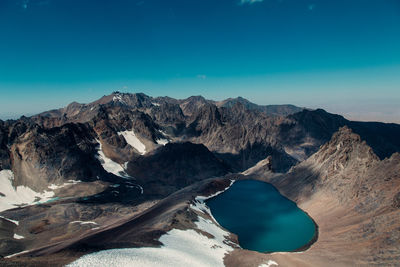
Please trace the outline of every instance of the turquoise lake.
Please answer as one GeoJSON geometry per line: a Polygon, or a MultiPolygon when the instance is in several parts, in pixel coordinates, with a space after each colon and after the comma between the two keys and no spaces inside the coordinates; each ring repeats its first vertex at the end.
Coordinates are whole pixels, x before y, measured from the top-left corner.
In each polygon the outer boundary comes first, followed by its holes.
{"type": "Polygon", "coordinates": [[[310,242],[316,232],[315,225],[311,218],[304,212],[293,202],[281,195],[277,189],[268,183],[254,180],[242,180],[234,183],[228,190],[206,202],[218,223],[229,231],[238,235],[239,243],[242,248],[262,252],[276,252],[293,251],[302,247],[310,242]]]}

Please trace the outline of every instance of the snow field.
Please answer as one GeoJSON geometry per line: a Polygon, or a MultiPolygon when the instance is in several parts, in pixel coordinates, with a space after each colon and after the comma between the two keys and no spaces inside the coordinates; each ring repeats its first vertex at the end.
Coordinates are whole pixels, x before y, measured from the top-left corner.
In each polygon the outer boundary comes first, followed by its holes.
{"type": "MultiPolygon", "coordinates": [[[[229,232],[225,231],[217,224],[211,220],[198,216],[198,220],[195,224],[197,229],[212,235],[214,238],[210,238],[193,229],[183,230],[173,229],[161,236],[159,240],[163,245],[159,248],[146,247],[140,248],[112,249],[98,252],[86,255],[68,265],[69,267],[82,266],[99,266],[116,265],[120,267],[127,266],[141,266],[145,267],[162,266],[189,266],[193,267],[214,266],[224,266],[223,260],[226,254],[233,250],[234,244],[227,239],[229,232]]],[[[224,190],[208,197],[200,196],[196,197],[195,203],[191,204],[190,208],[204,214],[207,213],[212,217],[210,210],[205,204],[205,200],[223,192],[224,190]]],[[[235,182],[232,180],[231,185],[235,182]]]]}
{"type": "Polygon", "coordinates": [[[12,183],[14,176],[11,170],[0,170],[0,192],[4,195],[0,195],[0,212],[9,209],[15,208],[18,206],[28,205],[35,204],[48,201],[54,196],[54,192],[50,191],[45,191],[41,193],[33,191],[30,187],[22,186],[13,187],[12,183]]]}
{"type": "Polygon", "coordinates": [[[122,135],[125,139],[128,144],[134,148],[140,153],[143,155],[146,153],[146,148],[144,144],[138,139],[133,130],[129,131],[118,132],[118,135],[122,135]]]}

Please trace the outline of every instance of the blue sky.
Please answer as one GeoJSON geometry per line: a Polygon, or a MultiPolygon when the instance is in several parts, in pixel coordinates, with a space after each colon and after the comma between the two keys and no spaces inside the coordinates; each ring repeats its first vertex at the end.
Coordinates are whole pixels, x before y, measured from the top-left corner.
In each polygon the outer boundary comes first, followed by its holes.
{"type": "Polygon", "coordinates": [[[72,101],[89,102],[113,91],[144,92],[153,96],[165,95],[181,98],[196,94],[215,99],[242,96],[258,104],[277,104],[288,103],[310,107],[321,107],[353,119],[392,121],[400,122],[400,54],[400,1],[396,0],[224,0],[43,0],[0,0],[0,118],[4,119],[64,106],[72,101]]]}

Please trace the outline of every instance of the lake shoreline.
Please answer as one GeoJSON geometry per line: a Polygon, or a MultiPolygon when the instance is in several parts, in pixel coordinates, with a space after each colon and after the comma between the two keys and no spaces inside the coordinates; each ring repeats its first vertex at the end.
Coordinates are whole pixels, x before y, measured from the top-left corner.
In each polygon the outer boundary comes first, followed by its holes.
{"type": "Polygon", "coordinates": [[[299,207],[296,202],[290,199],[280,192],[280,191],[274,184],[270,183],[259,177],[248,177],[244,176],[246,177],[242,177],[238,180],[255,180],[267,183],[274,187],[281,195],[290,201],[294,202],[298,208],[304,212],[313,222],[315,229],[314,235],[307,244],[304,245],[296,249],[291,251],[273,252],[260,252],[265,254],[280,253],[295,253],[307,251],[314,243],[318,241],[319,235],[319,227],[315,220],[309,215],[309,213],[299,207]]]}
{"type": "Polygon", "coordinates": [[[318,240],[319,234],[319,227],[317,223],[315,221],[306,211],[302,210],[305,213],[310,217],[314,224],[315,230],[314,236],[312,238],[308,243],[304,245],[299,248],[289,252],[303,252],[307,250],[318,240]]]}
{"type": "MultiPolygon", "coordinates": [[[[264,192],[260,191],[261,197],[262,198],[266,197],[265,196],[272,197],[276,194],[285,202],[292,203],[288,205],[290,205],[299,212],[304,214],[300,217],[306,216],[308,221],[304,226],[305,228],[301,228],[301,223],[298,227],[292,228],[292,235],[290,231],[285,235],[285,233],[275,246],[271,241],[268,241],[270,237],[264,239],[260,238],[259,244],[270,244],[265,247],[266,248],[270,247],[271,248],[263,251],[263,245],[254,248],[254,244],[246,244],[246,241],[238,243],[243,249],[247,249],[265,254],[284,252],[288,253],[295,252],[299,252],[304,251],[308,249],[318,240],[319,232],[319,228],[314,219],[306,212],[297,206],[297,203],[289,199],[280,193],[278,189],[270,183],[256,179],[238,179],[238,182],[247,180],[248,181],[261,182],[268,186],[274,193],[266,191],[265,192],[266,195],[263,196],[264,192]],[[300,241],[294,241],[299,243],[300,247],[296,248],[296,246],[290,245],[293,241],[292,240],[301,239],[301,236],[305,236],[308,231],[310,238],[305,239],[306,242],[302,246],[300,241]],[[298,229],[297,232],[293,232],[293,229],[298,229]],[[296,233],[301,233],[301,235],[296,235],[296,233]],[[302,232],[304,229],[305,232],[302,232]]],[[[238,226],[233,220],[234,223],[228,224],[223,222],[227,218],[223,219],[221,217],[216,221],[225,228],[228,229],[237,235],[239,240],[242,238],[248,238],[252,235],[243,231],[242,226],[238,226]]],[[[215,206],[215,202],[211,205],[210,201],[216,201],[215,198],[214,197],[207,199],[207,204],[210,208],[210,209],[214,208],[214,210],[211,210],[214,216],[218,209],[224,210],[223,206],[227,205],[226,201],[236,201],[238,197],[238,199],[243,198],[243,196],[235,197],[231,195],[221,203],[220,203],[215,206]]],[[[270,206],[268,209],[268,205],[265,205],[266,209],[270,212],[274,212],[274,208],[278,206],[270,206]]],[[[264,206],[265,202],[255,203],[250,204],[251,200],[248,204],[258,206],[264,206]]],[[[228,216],[227,217],[229,221],[230,214],[225,211],[221,211],[224,212],[218,216],[228,216]]],[[[275,231],[269,232],[274,234],[278,241],[279,239],[280,233],[275,231]]],[[[242,213],[247,209],[239,205],[238,209],[242,209],[242,213]]],[[[251,215],[251,212],[248,216],[254,217],[262,214],[255,214],[251,215]]],[[[285,223],[281,226],[291,227],[290,224],[285,223]]],[[[257,193],[253,191],[251,192],[246,192],[247,195],[255,193],[257,193]]],[[[288,204],[283,204],[283,209],[288,204]]],[[[250,190],[258,191],[254,189],[250,190]]],[[[271,235],[267,233],[269,237],[271,235]]],[[[237,216],[236,214],[232,216],[237,216]]],[[[266,221],[267,225],[269,223],[266,221]]],[[[229,190],[226,190],[227,193],[229,190]]],[[[229,187],[226,189],[230,189],[229,187]]]]}

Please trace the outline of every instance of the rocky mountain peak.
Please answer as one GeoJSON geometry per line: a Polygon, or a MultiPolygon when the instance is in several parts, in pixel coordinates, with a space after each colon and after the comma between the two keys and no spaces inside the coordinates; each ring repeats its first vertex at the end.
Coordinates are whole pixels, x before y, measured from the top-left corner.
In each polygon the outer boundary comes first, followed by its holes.
{"type": "Polygon", "coordinates": [[[207,132],[217,127],[222,125],[221,115],[218,109],[215,105],[203,105],[197,112],[193,114],[194,119],[192,123],[189,125],[189,129],[194,130],[195,133],[207,132]]]}
{"type": "Polygon", "coordinates": [[[234,98],[229,98],[218,103],[217,105],[221,107],[231,108],[232,107],[239,103],[245,107],[247,109],[257,109],[258,105],[255,104],[244,98],[239,96],[240,97],[234,98]]]}
{"type": "Polygon", "coordinates": [[[188,98],[181,101],[180,106],[180,107],[185,115],[187,116],[191,116],[192,115],[198,110],[205,105],[210,105],[210,101],[206,100],[204,97],[199,95],[200,96],[192,96],[188,98]]]}
{"type": "Polygon", "coordinates": [[[236,112],[238,113],[245,112],[245,111],[247,108],[244,103],[238,101],[238,102],[235,103],[231,108],[232,108],[232,112],[236,112]]]}
{"type": "Polygon", "coordinates": [[[184,100],[187,101],[196,101],[207,102],[207,101],[203,96],[199,95],[195,96],[191,96],[184,100]]]}
{"type": "Polygon", "coordinates": [[[332,161],[336,164],[341,166],[351,160],[355,159],[359,160],[363,159],[363,161],[367,162],[371,162],[379,160],[379,159],[374,153],[372,149],[367,145],[365,141],[362,141],[360,136],[356,134],[347,126],[343,126],[335,133],[333,135],[330,141],[321,147],[321,149],[313,156],[317,162],[321,163],[323,162],[332,161]]]}
{"type": "Polygon", "coordinates": [[[360,170],[367,168],[375,163],[379,161],[379,159],[365,141],[362,141],[360,136],[356,134],[348,127],[344,126],[339,129],[332,137],[330,141],[321,147],[319,151],[308,160],[313,162],[313,167],[322,170],[321,176],[323,180],[338,174],[342,174],[349,170],[359,169],[360,170]]]}
{"type": "Polygon", "coordinates": [[[152,98],[143,93],[133,93],[135,94],[127,93],[122,93],[117,91],[111,95],[113,100],[109,101],[114,104],[124,105],[135,108],[149,108],[153,106],[152,102],[152,98]]]}
{"type": "Polygon", "coordinates": [[[386,173],[386,176],[394,177],[399,165],[398,164],[399,160],[398,155],[394,154],[391,158],[381,161],[371,148],[359,135],[354,133],[351,128],[344,126],[334,133],[330,141],[323,145],[317,152],[307,159],[294,167],[287,173],[285,178],[274,178],[273,183],[278,187],[283,188],[284,193],[291,198],[300,202],[310,197],[316,192],[324,192],[323,194],[331,196],[338,200],[343,205],[351,203],[357,198],[366,198],[370,195],[380,193],[376,189],[377,185],[382,186],[383,184],[379,172],[386,173]]]}
{"type": "Polygon", "coordinates": [[[332,147],[336,147],[336,149],[338,149],[358,144],[362,142],[360,136],[354,133],[353,132],[348,126],[344,126],[340,128],[339,129],[339,130],[332,135],[331,140],[324,145],[323,144],[322,148],[319,153],[325,149],[331,148],[332,147]]]}

